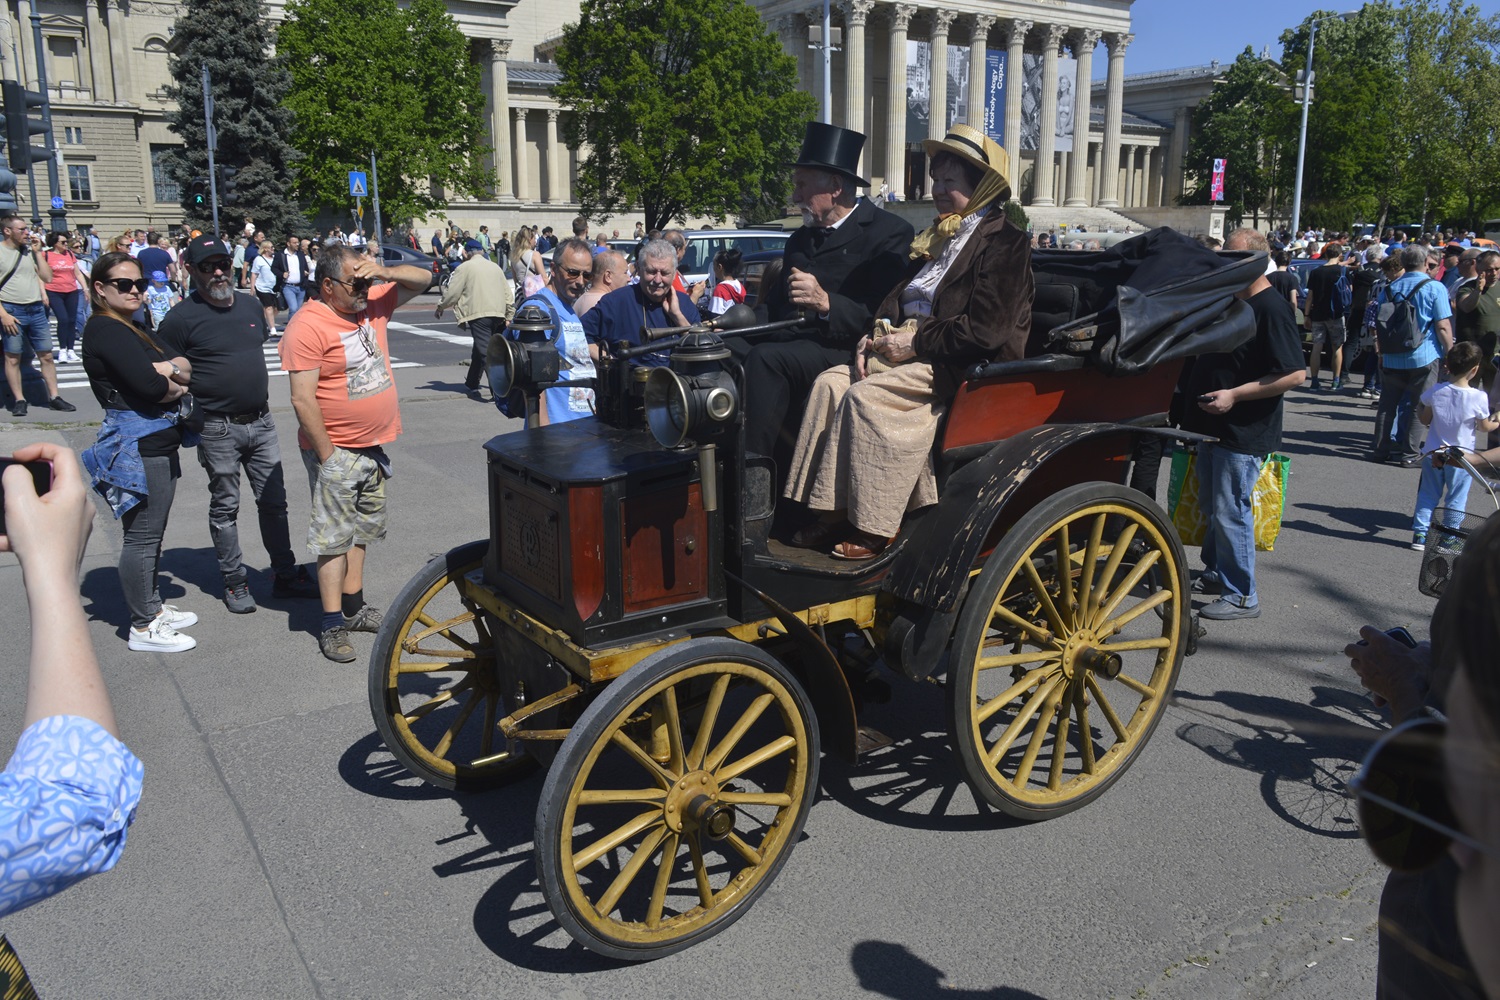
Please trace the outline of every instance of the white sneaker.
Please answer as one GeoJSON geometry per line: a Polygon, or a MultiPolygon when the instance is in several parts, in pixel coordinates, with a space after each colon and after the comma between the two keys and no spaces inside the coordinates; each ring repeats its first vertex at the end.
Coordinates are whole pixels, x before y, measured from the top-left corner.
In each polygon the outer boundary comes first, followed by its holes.
{"type": "Polygon", "coordinates": [[[177,652],[193,649],[196,645],[196,639],[177,631],[163,620],[163,616],[159,615],[147,628],[131,627],[128,640],[128,649],[136,651],[177,652]]]}
{"type": "Polygon", "coordinates": [[[75,349],[69,349],[68,354],[70,363],[81,363],[81,358],[75,349]]]}
{"type": "Polygon", "coordinates": [[[193,626],[199,621],[198,616],[193,612],[181,610],[175,606],[163,604],[161,610],[155,620],[178,630],[193,626]]]}

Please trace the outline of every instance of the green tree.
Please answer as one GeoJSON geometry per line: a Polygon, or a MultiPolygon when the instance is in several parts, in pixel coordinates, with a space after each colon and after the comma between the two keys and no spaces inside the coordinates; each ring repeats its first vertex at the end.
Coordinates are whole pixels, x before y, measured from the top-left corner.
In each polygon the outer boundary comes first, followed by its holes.
{"type": "MultiPolygon", "coordinates": [[[[1275,205],[1288,151],[1287,136],[1292,127],[1294,109],[1279,67],[1246,48],[1195,111],[1193,134],[1186,156],[1185,172],[1190,187],[1181,200],[1185,204],[1209,204],[1211,193],[1212,161],[1217,158],[1227,159],[1224,194],[1230,220],[1237,224],[1249,216],[1256,222],[1275,205]]],[[[1295,145],[1289,151],[1295,157],[1295,145]]]]}
{"type": "Polygon", "coordinates": [[[292,82],[286,105],[296,114],[292,143],[306,154],[298,172],[298,191],[308,204],[339,211],[349,207],[347,172],[368,169],[371,151],[377,153],[382,210],[387,221],[406,221],[444,210],[450,195],[487,196],[494,177],[479,152],[487,148],[481,137],[487,133],[480,70],[469,58],[469,43],[441,0],[414,0],[403,10],[392,0],[291,0],[278,35],[280,51],[290,67],[292,82]]]}
{"type": "Polygon", "coordinates": [[[579,167],[578,194],[585,216],[602,217],[636,204],[643,208],[648,229],[696,214],[722,218],[758,203],[787,203],[789,180],[785,165],[794,160],[803,131],[815,110],[813,98],[796,90],[796,65],[745,0],[583,0],[579,23],[567,26],[556,58],[563,79],[556,89],[558,100],[575,111],[565,124],[568,144],[590,150],[579,167]]]}
{"type": "Polygon", "coordinates": [[[259,0],[186,0],[175,26],[169,64],[173,80],[166,90],[175,107],[167,116],[169,128],[185,143],[166,152],[166,173],[182,187],[185,216],[189,227],[212,231],[211,205],[194,206],[190,189],[195,180],[209,176],[201,69],[206,64],[210,67],[218,144],[215,160],[220,165],[239,168],[236,203],[220,206],[223,229],[236,232],[242,219],[250,216],[260,228],[278,236],[294,232],[306,223],[291,191],[298,155],[286,139],[292,128],[291,112],[281,104],[291,82],[282,59],[268,55],[272,48],[272,33],[259,0]]]}

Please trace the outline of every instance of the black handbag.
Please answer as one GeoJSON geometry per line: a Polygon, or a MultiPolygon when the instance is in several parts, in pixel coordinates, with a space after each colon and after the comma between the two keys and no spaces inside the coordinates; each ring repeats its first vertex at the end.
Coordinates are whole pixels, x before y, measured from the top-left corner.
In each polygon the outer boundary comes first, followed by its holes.
{"type": "Polygon", "coordinates": [[[190,392],[179,398],[178,415],[178,426],[194,433],[201,433],[205,425],[206,415],[196,399],[190,392]]]}

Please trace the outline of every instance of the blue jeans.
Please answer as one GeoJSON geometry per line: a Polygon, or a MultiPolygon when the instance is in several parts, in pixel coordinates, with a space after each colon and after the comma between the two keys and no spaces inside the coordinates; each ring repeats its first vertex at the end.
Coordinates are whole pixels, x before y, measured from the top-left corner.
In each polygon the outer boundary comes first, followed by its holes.
{"type": "Polygon", "coordinates": [[[241,486],[240,470],[242,465],[256,501],[261,539],[270,557],[272,569],[281,576],[294,572],[297,563],[290,545],[286,491],[275,424],[268,413],[251,423],[241,425],[216,416],[207,416],[198,449],[198,457],[210,480],[209,524],[221,574],[227,585],[242,583],[246,578],[238,532],[241,486]]]}
{"type": "Polygon", "coordinates": [[[297,312],[305,302],[306,296],[305,290],[298,285],[286,284],[282,288],[283,295],[287,303],[289,317],[297,312]]]}
{"type": "Polygon", "coordinates": [[[1206,570],[1220,580],[1223,594],[1241,596],[1247,606],[1257,604],[1254,576],[1255,546],[1252,495],[1264,459],[1260,456],[1237,453],[1217,445],[1203,445],[1199,448],[1196,466],[1199,483],[1199,503],[1208,524],[1201,552],[1206,570]]]}
{"type": "Polygon", "coordinates": [[[19,356],[25,353],[27,342],[38,356],[49,355],[53,352],[53,336],[52,327],[44,305],[39,301],[34,303],[22,304],[4,303],[5,310],[17,320],[18,328],[15,334],[6,333],[3,337],[3,350],[5,354],[19,356]]]}
{"type": "Polygon", "coordinates": [[[1473,477],[1457,463],[1449,462],[1441,469],[1435,468],[1431,453],[1423,458],[1412,531],[1417,535],[1425,535],[1429,529],[1434,508],[1440,505],[1446,508],[1444,526],[1455,529],[1461,525],[1473,477]]]}

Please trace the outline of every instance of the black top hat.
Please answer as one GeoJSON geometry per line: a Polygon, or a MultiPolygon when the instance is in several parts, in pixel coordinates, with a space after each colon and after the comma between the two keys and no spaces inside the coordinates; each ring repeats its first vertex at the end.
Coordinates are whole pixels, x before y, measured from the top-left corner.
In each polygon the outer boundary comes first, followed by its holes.
{"type": "Polygon", "coordinates": [[[860,154],[866,138],[864,134],[829,124],[814,121],[808,124],[798,160],[791,166],[830,171],[851,179],[859,186],[869,186],[870,182],[860,177],[857,172],[860,154]]]}

